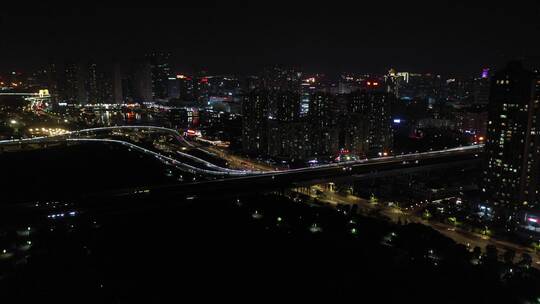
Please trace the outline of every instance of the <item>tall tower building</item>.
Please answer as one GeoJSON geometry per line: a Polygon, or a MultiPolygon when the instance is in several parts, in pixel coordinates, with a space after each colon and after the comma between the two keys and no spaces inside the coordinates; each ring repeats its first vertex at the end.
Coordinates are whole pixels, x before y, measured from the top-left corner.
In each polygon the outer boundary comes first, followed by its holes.
{"type": "Polygon", "coordinates": [[[132,82],[133,92],[133,97],[134,101],[139,102],[147,102],[153,100],[152,87],[152,80],[151,65],[146,61],[142,60],[134,63],[133,66],[133,78],[132,82]]]}
{"type": "Polygon", "coordinates": [[[113,103],[117,103],[118,104],[123,103],[124,95],[123,97],[122,78],[122,71],[120,63],[116,62],[113,63],[112,80],[112,95],[113,103]]]}
{"type": "Polygon", "coordinates": [[[58,84],[59,86],[58,80],[59,82],[58,75],[57,65],[56,63],[52,61],[48,63],[46,71],[47,75],[47,86],[50,92],[52,100],[56,102],[59,101],[59,89],[58,84]]]}
{"type": "Polygon", "coordinates": [[[192,78],[184,75],[178,74],[180,75],[176,75],[178,82],[179,96],[180,100],[185,101],[191,101],[195,100],[195,93],[194,82],[192,78]]]}
{"type": "Polygon", "coordinates": [[[365,91],[358,91],[354,92],[349,95],[348,112],[353,113],[362,114],[367,121],[367,137],[370,156],[377,156],[386,152],[389,153],[393,145],[393,134],[391,122],[391,106],[393,94],[374,90],[367,90],[365,91]]]}
{"type": "Polygon", "coordinates": [[[270,93],[265,90],[255,90],[246,95],[242,103],[242,142],[244,151],[252,154],[265,155],[267,154],[268,112],[270,101],[270,93]]]}
{"type": "Polygon", "coordinates": [[[206,106],[208,103],[210,95],[210,77],[206,76],[202,76],[197,78],[196,77],[194,84],[193,83],[194,88],[193,92],[197,100],[201,105],[206,106]]]}
{"type": "Polygon", "coordinates": [[[83,95],[84,91],[84,78],[81,69],[80,65],[73,62],[68,62],[66,63],[61,63],[57,68],[57,82],[56,80],[58,91],[58,101],[62,102],[73,103],[85,103],[86,101],[83,95]]]}
{"type": "MultiPolygon", "coordinates": [[[[477,104],[483,105],[487,105],[488,101],[489,101],[490,85],[489,78],[482,77],[474,80],[473,87],[473,93],[474,103],[477,104]]],[[[485,74],[486,72],[482,73],[485,74]]]]}
{"type": "Polygon", "coordinates": [[[85,80],[86,86],[85,84],[86,90],[86,96],[87,100],[91,103],[99,103],[99,90],[98,88],[100,80],[99,72],[97,66],[96,62],[91,62],[86,66],[87,70],[86,81],[85,80]]]}
{"type": "Polygon", "coordinates": [[[311,130],[310,139],[312,147],[312,153],[316,155],[333,155],[338,152],[339,138],[339,130],[336,123],[337,105],[337,101],[334,95],[328,93],[318,92],[313,94],[310,102],[308,118],[310,122],[311,130]]]}
{"type": "Polygon", "coordinates": [[[532,72],[524,69],[519,62],[510,62],[507,67],[497,72],[491,79],[486,148],[486,165],[484,173],[484,191],[489,194],[492,201],[495,205],[503,207],[509,211],[516,210],[520,207],[538,207],[538,182],[540,150],[540,106],[539,102],[540,86],[540,79],[532,72]]]}
{"type": "Polygon", "coordinates": [[[146,57],[150,63],[151,71],[152,95],[153,99],[168,99],[168,80],[171,73],[170,65],[169,61],[170,57],[170,54],[165,52],[155,52],[147,55],[146,57]]]}
{"type": "Polygon", "coordinates": [[[346,113],[345,115],[341,115],[338,121],[339,129],[339,148],[350,151],[349,152],[358,156],[364,157],[368,154],[369,148],[368,136],[369,126],[368,121],[363,114],[357,113],[346,113]]]}
{"type": "Polygon", "coordinates": [[[82,67],[82,70],[84,74],[85,82],[85,90],[84,94],[86,99],[89,103],[108,103],[112,102],[113,97],[112,86],[112,71],[109,65],[102,63],[98,64],[94,62],[89,62],[89,64],[82,67]]]}
{"type": "Polygon", "coordinates": [[[309,108],[311,99],[314,93],[318,91],[317,85],[316,83],[317,79],[315,77],[311,77],[303,80],[301,84],[300,93],[301,98],[300,103],[301,107],[300,108],[300,116],[303,117],[307,116],[309,113],[309,108]]]}
{"type": "Polygon", "coordinates": [[[168,78],[168,98],[173,99],[178,99],[180,96],[180,80],[175,76],[168,78]]]}

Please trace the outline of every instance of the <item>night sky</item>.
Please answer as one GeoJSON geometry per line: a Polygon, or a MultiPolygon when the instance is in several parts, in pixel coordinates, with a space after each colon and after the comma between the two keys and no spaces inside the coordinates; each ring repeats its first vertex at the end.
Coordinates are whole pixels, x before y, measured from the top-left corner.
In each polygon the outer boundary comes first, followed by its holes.
{"type": "Polygon", "coordinates": [[[172,52],[172,65],[178,72],[206,69],[212,73],[246,73],[255,72],[265,65],[280,64],[297,66],[309,72],[385,72],[389,67],[416,72],[430,72],[463,75],[478,73],[483,66],[497,66],[511,59],[525,59],[533,63],[540,62],[540,7],[536,1],[514,0],[501,4],[497,1],[468,3],[464,1],[399,1],[378,1],[370,5],[363,2],[315,1],[292,5],[292,1],[267,2],[266,6],[252,4],[246,9],[223,4],[196,8],[94,8],[76,9],[42,8],[8,8],[1,11],[0,71],[18,70],[22,71],[37,67],[51,58],[74,58],[90,57],[100,60],[136,56],[152,50],[164,50],[172,52]]]}

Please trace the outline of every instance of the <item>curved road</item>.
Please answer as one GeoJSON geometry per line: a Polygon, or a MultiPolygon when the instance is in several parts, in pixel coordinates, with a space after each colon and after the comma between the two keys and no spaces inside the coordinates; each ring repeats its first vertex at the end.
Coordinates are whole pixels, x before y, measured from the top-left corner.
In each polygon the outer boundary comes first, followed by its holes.
{"type": "Polygon", "coordinates": [[[144,153],[150,154],[163,161],[174,164],[178,167],[194,172],[216,176],[241,176],[271,174],[284,174],[296,172],[313,172],[330,168],[343,168],[344,171],[351,166],[360,164],[394,162],[398,161],[403,162],[416,162],[421,159],[426,159],[468,153],[480,152],[484,145],[475,145],[428,152],[391,156],[376,158],[326,164],[312,167],[282,170],[257,171],[243,170],[237,170],[221,167],[202,159],[189,154],[177,151],[178,154],[189,159],[205,166],[206,168],[201,168],[190,165],[169,157],[125,141],[119,140],[88,138],[71,138],[71,136],[94,132],[123,129],[143,129],[164,131],[171,134],[182,143],[190,147],[194,147],[176,130],[162,127],[150,126],[114,126],[112,127],[104,127],[94,128],[72,131],[62,135],[0,141],[0,145],[6,145],[34,143],[38,143],[51,141],[94,142],[104,142],[125,145],[144,153]]]}

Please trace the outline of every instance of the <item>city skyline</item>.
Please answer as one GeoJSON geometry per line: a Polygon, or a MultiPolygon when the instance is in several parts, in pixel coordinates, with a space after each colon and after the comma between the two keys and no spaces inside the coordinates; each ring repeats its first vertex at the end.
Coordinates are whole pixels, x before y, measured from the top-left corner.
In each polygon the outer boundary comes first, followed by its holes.
{"type": "Polygon", "coordinates": [[[3,299],[16,298],[16,303],[43,301],[94,303],[168,303],[195,298],[256,302],[274,295],[278,302],[328,298],[334,303],[352,299],[382,303],[540,303],[540,39],[540,4],[532,1],[471,3],[445,0],[434,3],[407,2],[361,3],[271,3],[238,7],[222,2],[182,8],[74,8],[34,7],[20,10],[9,8],[0,12],[0,252],[0,288],[3,299]]]}

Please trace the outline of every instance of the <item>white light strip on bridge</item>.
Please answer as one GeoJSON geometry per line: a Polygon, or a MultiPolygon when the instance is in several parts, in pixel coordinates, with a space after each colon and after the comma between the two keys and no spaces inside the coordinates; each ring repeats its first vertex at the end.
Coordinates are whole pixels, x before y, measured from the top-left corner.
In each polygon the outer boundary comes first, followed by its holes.
{"type": "Polygon", "coordinates": [[[176,151],[178,154],[182,156],[192,160],[203,164],[211,168],[218,169],[216,170],[227,172],[236,172],[241,170],[235,170],[218,166],[214,164],[202,159],[189,154],[178,151],[176,151]]]}
{"type": "Polygon", "coordinates": [[[39,93],[0,93],[0,96],[39,96],[39,93]]]}
{"type": "MultiPolygon", "coordinates": [[[[308,172],[312,170],[327,168],[348,166],[369,163],[373,163],[386,160],[401,159],[414,161],[419,159],[424,156],[429,157],[454,152],[465,152],[471,150],[478,150],[484,146],[483,144],[453,148],[443,150],[390,156],[368,159],[348,161],[295,169],[263,171],[249,171],[235,170],[218,166],[200,158],[184,153],[176,151],[181,155],[195,161],[203,164],[218,171],[208,170],[195,167],[178,161],[174,159],[157,153],[125,141],[104,139],[74,139],[68,138],[64,140],[75,141],[92,141],[113,142],[132,146],[141,151],[151,153],[158,157],[162,157],[170,161],[184,166],[193,170],[215,175],[234,175],[238,176],[270,174],[281,174],[293,172],[308,172]]],[[[168,128],[153,126],[115,126],[111,127],[101,127],[74,131],[61,135],[46,137],[39,137],[26,139],[10,140],[0,141],[0,145],[21,142],[30,142],[34,141],[38,142],[57,138],[61,139],[67,135],[74,135],[91,132],[118,129],[152,129],[164,131],[172,133],[183,142],[192,147],[194,146],[184,139],[178,131],[168,128]]]]}
{"type": "Polygon", "coordinates": [[[172,129],[162,127],[152,126],[112,126],[110,127],[104,127],[85,129],[66,132],[65,134],[50,136],[45,136],[29,138],[18,139],[6,140],[1,140],[0,144],[8,144],[13,143],[38,141],[43,140],[49,139],[60,138],[70,135],[76,135],[82,133],[86,133],[91,132],[112,130],[121,129],[147,129],[164,131],[170,133],[174,133],[175,137],[187,145],[193,148],[193,144],[185,140],[181,134],[177,131],[172,129]]]}
{"type": "Polygon", "coordinates": [[[133,144],[128,142],[119,140],[103,139],[97,139],[83,138],[77,139],[73,138],[69,138],[65,141],[72,142],[90,142],[111,143],[120,144],[134,149],[141,152],[154,156],[161,161],[167,164],[171,164],[184,169],[188,168],[191,173],[202,173],[206,174],[224,176],[222,175],[239,176],[245,176],[251,173],[251,172],[236,171],[232,172],[221,172],[203,169],[192,166],[181,162],[177,160],[167,156],[163,155],[142,147],[133,144]]]}
{"type": "Polygon", "coordinates": [[[71,134],[86,133],[91,132],[111,130],[120,129],[147,129],[164,131],[169,133],[173,133],[178,139],[187,145],[191,147],[194,145],[185,140],[183,136],[176,130],[168,128],[161,127],[155,126],[112,126],[110,127],[102,127],[86,129],[71,132],[71,134]]]}

